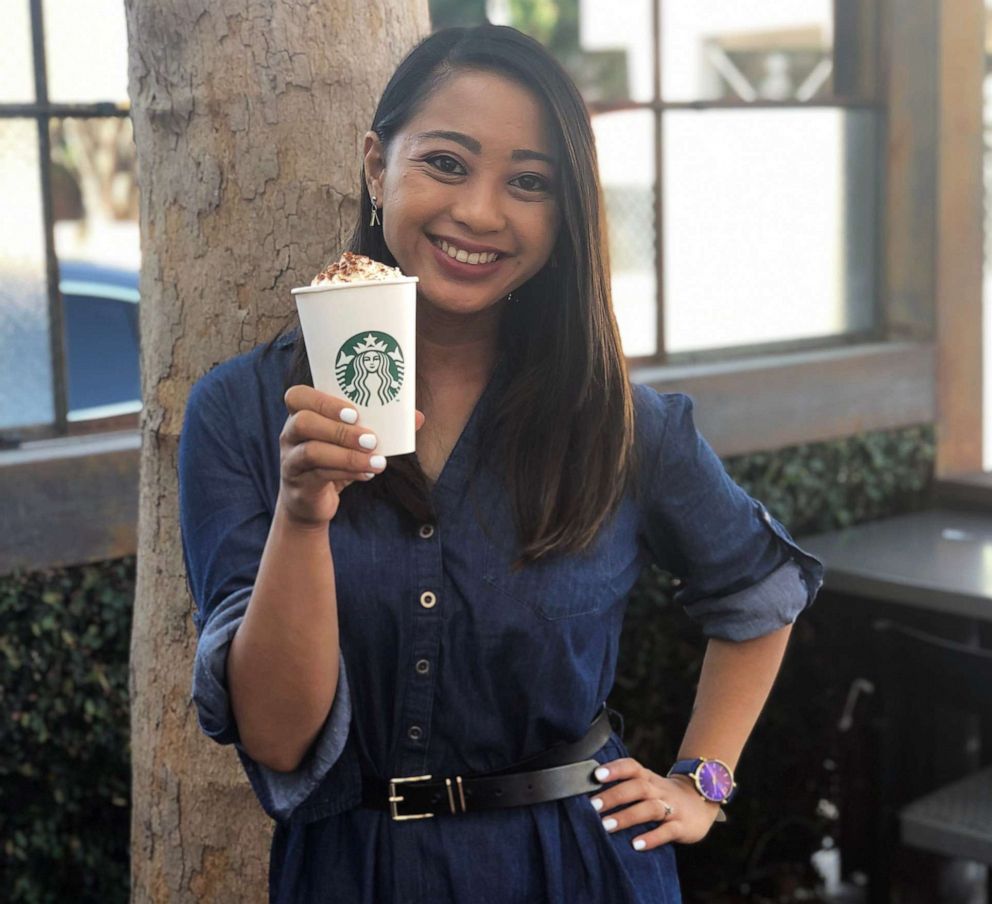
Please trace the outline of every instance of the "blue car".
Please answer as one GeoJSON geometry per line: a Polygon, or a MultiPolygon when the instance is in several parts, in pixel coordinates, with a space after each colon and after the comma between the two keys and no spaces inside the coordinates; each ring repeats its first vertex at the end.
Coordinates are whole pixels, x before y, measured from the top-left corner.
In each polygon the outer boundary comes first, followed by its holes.
{"type": "Polygon", "coordinates": [[[74,261],[61,261],[60,266],[60,289],[62,297],[65,335],[69,421],[77,421],[135,412],[141,410],[139,307],[139,272],[74,261]]]}

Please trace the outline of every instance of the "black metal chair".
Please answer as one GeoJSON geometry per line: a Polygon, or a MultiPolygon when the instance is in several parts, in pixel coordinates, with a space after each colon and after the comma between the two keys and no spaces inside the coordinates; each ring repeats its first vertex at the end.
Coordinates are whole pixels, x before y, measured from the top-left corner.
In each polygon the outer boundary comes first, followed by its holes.
{"type": "MultiPolygon", "coordinates": [[[[943,638],[881,618],[873,623],[873,646],[877,653],[879,714],[876,771],[877,802],[873,861],[868,894],[873,904],[888,903],[896,856],[901,847],[923,850],[942,857],[992,864],[992,750],[988,744],[977,750],[976,717],[988,738],[992,736],[992,651],[943,638]]],[[[992,870],[988,871],[988,900],[992,902],[992,870]]]]}

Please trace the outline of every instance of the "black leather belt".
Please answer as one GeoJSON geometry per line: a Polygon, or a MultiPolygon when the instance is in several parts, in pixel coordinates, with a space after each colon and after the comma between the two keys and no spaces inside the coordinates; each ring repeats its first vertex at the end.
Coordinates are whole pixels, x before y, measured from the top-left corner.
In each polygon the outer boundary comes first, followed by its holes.
{"type": "Polygon", "coordinates": [[[559,799],[601,789],[603,785],[593,774],[599,763],[591,757],[609,740],[611,729],[608,710],[605,704],[583,738],[575,742],[560,744],[499,770],[481,774],[435,779],[430,775],[405,777],[386,780],[363,776],[362,806],[388,811],[394,821],[434,817],[440,814],[458,815],[467,812],[525,805],[559,799]]]}

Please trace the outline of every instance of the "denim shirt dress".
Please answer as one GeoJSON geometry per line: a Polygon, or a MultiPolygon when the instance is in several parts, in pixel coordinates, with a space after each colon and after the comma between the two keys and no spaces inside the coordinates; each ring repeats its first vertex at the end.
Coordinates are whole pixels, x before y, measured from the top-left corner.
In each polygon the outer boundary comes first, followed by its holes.
{"type": "MultiPolygon", "coordinates": [[[[673,844],[636,852],[630,841],[660,823],[646,823],[608,834],[586,794],[534,805],[394,823],[387,813],[359,806],[362,773],[384,779],[427,774],[437,778],[494,770],[585,733],[613,686],[626,598],[646,563],[652,560],[681,579],[676,599],[707,637],[739,641],[764,635],[790,623],[812,602],[822,582],[822,564],[797,546],[781,523],[730,479],[718,458],[694,427],[690,398],[634,385],[640,490],[626,495],[588,550],[511,570],[516,542],[509,499],[494,469],[477,463],[479,429],[509,375],[501,358],[432,490],[435,515],[430,525],[417,525],[390,504],[364,495],[359,482],[346,488],[328,532],[334,558],[340,645],[340,672],[335,700],[320,733],[295,772],[280,773],[251,760],[240,744],[224,678],[227,652],[249,602],[280,485],[279,436],[287,416],[282,394],[296,334],[289,334],[264,355],[261,347],[219,365],[196,383],[188,400],[179,452],[181,532],[198,636],[192,690],[201,730],[219,744],[233,744],[260,804],[275,821],[269,872],[270,901],[429,904],[672,904],[681,900],[673,844]]],[[[630,755],[616,731],[594,758],[603,762],[630,755]]]]}

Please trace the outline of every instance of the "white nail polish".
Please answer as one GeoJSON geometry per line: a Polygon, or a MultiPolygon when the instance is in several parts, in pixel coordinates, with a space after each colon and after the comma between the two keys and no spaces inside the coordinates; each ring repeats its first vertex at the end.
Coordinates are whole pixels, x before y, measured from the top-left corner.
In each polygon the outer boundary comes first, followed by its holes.
{"type": "Polygon", "coordinates": [[[609,774],[609,770],[605,767],[600,767],[595,770],[595,776],[599,781],[603,781],[608,778],[609,774]]]}
{"type": "Polygon", "coordinates": [[[371,434],[362,434],[359,438],[359,444],[364,448],[370,450],[374,449],[377,444],[377,439],[375,435],[371,434]]]}
{"type": "Polygon", "coordinates": [[[603,827],[608,831],[615,829],[617,825],[617,820],[611,817],[607,817],[606,819],[602,820],[603,827]]]}
{"type": "Polygon", "coordinates": [[[375,469],[383,469],[386,465],[386,460],[384,456],[380,455],[374,455],[370,457],[369,462],[370,466],[375,469]]]}
{"type": "Polygon", "coordinates": [[[590,801],[593,807],[596,811],[600,811],[603,806],[603,801],[599,798],[594,798],[590,801]]]}
{"type": "Polygon", "coordinates": [[[358,416],[357,410],[350,408],[343,408],[339,414],[340,419],[344,422],[349,424],[353,424],[357,422],[358,416]]]}
{"type": "Polygon", "coordinates": [[[370,479],[374,478],[375,474],[376,473],[370,472],[364,472],[364,476],[368,479],[370,479]]]}
{"type": "Polygon", "coordinates": [[[632,845],[634,849],[639,851],[644,849],[647,843],[642,839],[638,839],[633,841],[632,845]]]}

